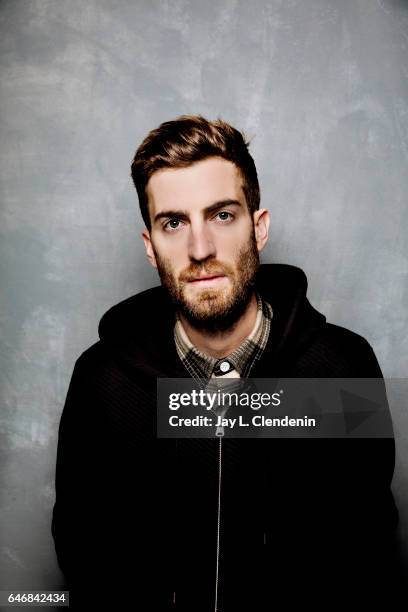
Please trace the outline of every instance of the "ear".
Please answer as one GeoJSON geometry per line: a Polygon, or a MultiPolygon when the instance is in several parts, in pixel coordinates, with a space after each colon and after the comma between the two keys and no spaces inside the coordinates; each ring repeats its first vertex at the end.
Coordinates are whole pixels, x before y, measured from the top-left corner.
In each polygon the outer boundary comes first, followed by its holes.
{"type": "Polygon", "coordinates": [[[269,212],[265,209],[262,209],[255,211],[253,215],[255,236],[258,251],[261,251],[264,247],[268,240],[268,235],[270,220],[269,212]]]}
{"type": "Polygon", "coordinates": [[[151,239],[149,231],[145,228],[142,232],[142,236],[144,243],[146,251],[147,257],[149,261],[153,267],[157,268],[157,264],[155,256],[151,239]]]}

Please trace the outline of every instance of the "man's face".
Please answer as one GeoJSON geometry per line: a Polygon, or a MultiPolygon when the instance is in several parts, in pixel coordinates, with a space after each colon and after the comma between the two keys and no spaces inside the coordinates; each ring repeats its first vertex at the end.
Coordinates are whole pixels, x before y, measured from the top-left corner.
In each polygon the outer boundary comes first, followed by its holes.
{"type": "Polygon", "coordinates": [[[211,157],[184,168],[158,170],[152,175],[147,186],[149,212],[152,225],[150,233],[145,230],[143,236],[149,260],[158,270],[162,284],[169,292],[177,308],[194,327],[211,332],[230,329],[244,311],[252,295],[255,274],[259,264],[259,252],[267,238],[267,226],[265,240],[257,240],[255,233],[258,228],[260,216],[267,217],[267,211],[258,211],[251,218],[242,187],[242,178],[237,168],[233,163],[218,157],[211,157]]]}

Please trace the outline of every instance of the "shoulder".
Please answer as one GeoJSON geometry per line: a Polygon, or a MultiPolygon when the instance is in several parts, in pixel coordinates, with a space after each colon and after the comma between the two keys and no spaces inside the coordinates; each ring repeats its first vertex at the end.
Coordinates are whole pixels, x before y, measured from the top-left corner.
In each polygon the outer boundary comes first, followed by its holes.
{"type": "Polygon", "coordinates": [[[94,366],[103,363],[107,358],[106,349],[103,342],[100,339],[81,353],[76,360],[74,368],[80,371],[84,370],[88,370],[94,366]]]}
{"type": "Polygon", "coordinates": [[[307,358],[317,360],[320,366],[324,366],[330,376],[357,377],[382,377],[382,372],[373,348],[366,338],[355,332],[343,327],[330,323],[326,323],[320,330],[313,343],[309,348],[306,354],[307,358]]]}
{"type": "Polygon", "coordinates": [[[109,363],[119,355],[124,356],[130,344],[135,352],[139,347],[141,351],[155,339],[159,342],[164,337],[172,330],[174,322],[174,314],[171,301],[167,293],[162,286],[151,288],[129,297],[122,301],[110,307],[102,316],[98,325],[99,340],[81,353],[75,363],[75,368],[80,371],[89,369],[109,363]]]}
{"type": "Polygon", "coordinates": [[[109,378],[109,374],[114,368],[114,361],[112,351],[108,350],[103,341],[99,340],[85,350],[79,355],[74,363],[69,387],[71,392],[79,391],[83,392],[85,389],[89,389],[97,381],[109,378]]]}
{"type": "Polygon", "coordinates": [[[157,326],[164,327],[171,325],[174,317],[172,304],[169,296],[166,290],[162,286],[158,286],[146,290],[130,297],[109,308],[102,317],[99,323],[98,330],[99,336],[102,341],[106,341],[114,345],[120,344],[127,341],[131,337],[140,338],[152,332],[152,328],[157,326]]]}

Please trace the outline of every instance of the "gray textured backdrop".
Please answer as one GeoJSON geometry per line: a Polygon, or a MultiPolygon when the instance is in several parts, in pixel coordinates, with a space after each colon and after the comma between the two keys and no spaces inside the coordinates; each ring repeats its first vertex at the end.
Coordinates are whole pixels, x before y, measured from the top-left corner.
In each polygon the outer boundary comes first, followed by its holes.
{"type": "MultiPolygon", "coordinates": [[[[0,188],[1,192],[1,418],[1,588],[57,588],[61,583],[50,532],[58,424],[74,362],[81,352],[97,339],[97,323],[106,308],[158,281],[145,260],[137,202],[128,169],[137,145],[151,128],[182,113],[200,113],[210,118],[221,116],[253,137],[252,150],[259,171],[263,203],[272,213],[272,235],[263,260],[298,264],[308,275],[310,301],[332,321],[364,335],[374,347],[385,376],[407,377],[408,259],[407,164],[408,150],[408,3],[394,0],[251,0],[188,1],[74,0],[0,0],[1,124],[0,188]]],[[[406,386],[394,418],[397,435],[397,468],[393,487],[401,511],[400,540],[408,542],[408,419],[405,413],[406,386]]]]}

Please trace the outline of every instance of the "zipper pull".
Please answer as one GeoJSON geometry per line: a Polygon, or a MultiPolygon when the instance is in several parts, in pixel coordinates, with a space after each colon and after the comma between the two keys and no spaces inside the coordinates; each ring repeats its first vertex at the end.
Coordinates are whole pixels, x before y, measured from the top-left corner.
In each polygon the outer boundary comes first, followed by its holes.
{"type": "Polygon", "coordinates": [[[224,426],[217,426],[216,432],[216,436],[219,437],[223,437],[224,435],[224,426]]]}

